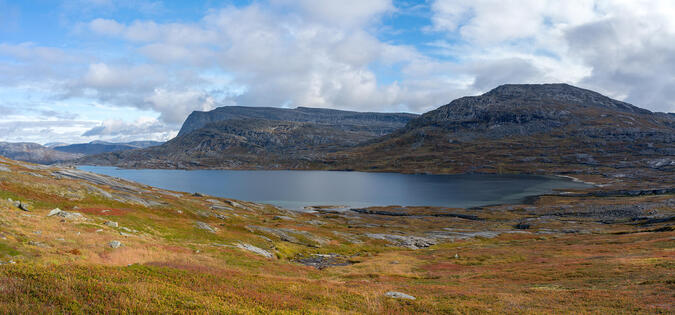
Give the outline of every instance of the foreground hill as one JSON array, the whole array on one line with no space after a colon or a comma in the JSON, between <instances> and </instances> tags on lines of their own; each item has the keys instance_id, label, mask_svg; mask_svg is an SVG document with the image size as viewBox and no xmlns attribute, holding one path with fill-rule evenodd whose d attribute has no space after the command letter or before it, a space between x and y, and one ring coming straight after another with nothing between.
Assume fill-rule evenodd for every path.
<instances>
[{"instance_id":1,"label":"foreground hill","mask_svg":"<svg viewBox=\"0 0 675 315\"><path fill-rule=\"evenodd\" d=\"M108 165L137 168L307 168L312 162L320 159L328 153L346 150L357 145L390 133L402 127L417 115L407 114L363 113L311 108L283 109L279 108L223 107L207 113L195 112L189 116L177 137L160 146L137 150L104 154L81 159L78 163L85 164Z\"/></svg>"},{"instance_id":2,"label":"foreground hill","mask_svg":"<svg viewBox=\"0 0 675 315\"><path fill-rule=\"evenodd\" d=\"M637 194L596 196L578 193L543 196L526 205L491 206L476 210L397 206L339 211L323 208L313 213L293 212L267 205L188 193L167 191L114 178L61 167L36 165L0 158L0 314L102 313L148 313L279 314L336 313L375 314L518 313L670 313L674 312L672 271L675 263L675 234L673 230L675 199L672 190Z\"/></svg>"},{"instance_id":3,"label":"foreground hill","mask_svg":"<svg viewBox=\"0 0 675 315\"><path fill-rule=\"evenodd\" d=\"M52 149L58 151L77 154L89 155L113 152L130 150L155 146L163 144L162 142L150 141L138 141L123 143L116 143L101 141L91 141L93 142L65 145L61 145L53 146Z\"/></svg>"},{"instance_id":4,"label":"foreground hill","mask_svg":"<svg viewBox=\"0 0 675 315\"><path fill-rule=\"evenodd\" d=\"M412 120L403 128L368 145L336 154L328 162L343 168L421 172L455 173L478 172L497 173L501 172L567 174L606 174L619 177L640 176L640 172L654 172L670 178L675 172L675 118L671 115L651 112L626 103L614 100L597 93L564 84L545 84L541 85L505 85L479 96L461 98Z\"/></svg>"},{"instance_id":5,"label":"foreground hill","mask_svg":"<svg viewBox=\"0 0 675 315\"><path fill-rule=\"evenodd\" d=\"M0 155L17 160L45 164L50 164L73 160L82 157L82 154L63 152L54 150L36 143L16 143L0 142Z\"/></svg>"}]
</instances>

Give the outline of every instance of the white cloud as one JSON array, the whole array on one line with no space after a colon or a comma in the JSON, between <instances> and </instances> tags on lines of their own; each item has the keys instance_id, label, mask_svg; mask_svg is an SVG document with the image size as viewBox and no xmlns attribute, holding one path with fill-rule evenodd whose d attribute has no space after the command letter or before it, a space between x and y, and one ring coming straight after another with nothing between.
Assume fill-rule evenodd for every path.
<instances>
[{"instance_id":1,"label":"white cloud","mask_svg":"<svg viewBox=\"0 0 675 315\"><path fill-rule=\"evenodd\" d=\"M90 103L122 109L120 116L98 127L97 137L123 137L122 132L138 132L144 136L161 137L160 132L175 131L190 112L232 104L251 106L308 106L373 111L428 111L461 96L478 94L504 83L566 82L593 89L653 110L675 111L675 2L667 0L472 0L436 0L420 5L393 5L391 0L356 1L272 0L206 10L200 18L182 21L150 18L163 10L161 2L147 1L67 0L64 4L64 24L78 12L83 12L85 21L72 22L76 28L70 35L84 44L73 46L71 37L63 46L53 47L31 42L18 43L0 42L0 97L5 99L26 96L25 104L50 101ZM420 38L431 39L425 44L406 38L397 43L396 31L414 35L417 30L404 26L380 25L393 17L410 13L416 19L429 18L429 25ZM86 112L76 130L62 131L64 126L51 125L26 132L32 137L47 129L77 138L102 119ZM144 12L131 21L111 18L130 7ZM131 121L148 112L156 117L154 123L121 123L114 120ZM5 102L0 107L24 114L33 111L13 108ZM73 117L52 115L62 121L74 121ZM14 117L19 121L30 121L25 117ZM136 113L124 116L127 110Z\"/></svg>"},{"instance_id":2,"label":"white cloud","mask_svg":"<svg viewBox=\"0 0 675 315\"><path fill-rule=\"evenodd\" d=\"M634 103L639 106L662 111L675 111L674 92L675 86L675 25L675 2L667 0L579 0L567 1L545 0L437 0L432 5L433 13L431 31L447 33L449 41L432 43L438 47L461 59L462 63L469 66L466 71L474 76L474 89L483 90L498 84L516 82L565 82L582 85ZM485 66L471 67L471 64L492 65L493 75L485 76L480 73L486 70Z\"/></svg>"},{"instance_id":3,"label":"white cloud","mask_svg":"<svg viewBox=\"0 0 675 315\"><path fill-rule=\"evenodd\" d=\"M360 0L344 0L340 1L326 0L271 0L272 5L286 6L292 9L299 9L305 18L309 18L314 22L319 21L323 23L345 27L361 26L373 21L373 17L395 10L391 0L370 0L366 1Z\"/></svg>"},{"instance_id":4,"label":"white cloud","mask_svg":"<svg viewBox=\"0 0 675 315\"><path fill-rule=\"evenodd\" d=\"M84 87L110 89L128 88L132 85L136 87L143 87L152 86L162 81L163 72L155 66L146 65L128 66L110 66L104 63L89 64L88 71L84 74L82 83Z\"/></svg>"},{"instance_id":5,"label":"white cloud","mask_svg":"<svg viewBox=\"0 0 675 315\"><path fill-rule=\"evenodd\" d=\"M107 19L98 18L90 22L89 25L90 29L94 32L103 35L110 35L110 36L122 34L125 30L125 26L113 20Z\"/></svg>"},{"instance_id":6,"label":"white cloud","mask_svg":"<svg viewBox=\"0 0 675 315\"><path fill-rule=\"evenodd\" d=\"M169 123L182 123L189 114L195 110L207 111L215 108L215 101L214 97L205 92L196 90L186 90L180 91L157 88L148 96L144 100L155 110L161 113L160 119Z\"/></svg>"},{"instance_id":7,"label":"white cloud","mask_svg":"<svg viewBox=\"0 0 675 315\"><path fill-rule=\"evenodd\" d=\"M84 137L94 137L97 139L104 139L117 142L123 142L141 139L164 141L168 140L176 135L176 131L168 131L166 125L154 118L145 117L132 122L127 122L115 119L105 120L100 124L86 131L81 135Z\"/></svg>"}]
</instances>

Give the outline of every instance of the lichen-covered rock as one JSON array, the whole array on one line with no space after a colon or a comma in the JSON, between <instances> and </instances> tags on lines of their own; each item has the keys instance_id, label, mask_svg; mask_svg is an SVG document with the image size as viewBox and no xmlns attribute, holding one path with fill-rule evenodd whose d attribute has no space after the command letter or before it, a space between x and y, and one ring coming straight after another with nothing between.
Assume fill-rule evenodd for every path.
<instances>
[{"instance_id":1,"label":"lichen-covered rock","mask_svg":"<svg viewBox=\"0 0 675 315\"><path fill-rule=\"evenodd\" d=\"M385 296L392 298L399 299L403 299L416 300L416 298L415 297L404 293L394 291L390 291L385 293Z\"/></svg>"},{"instance_id":2,"label":"lichen-covered rock","mask_svg":"<svg viewBox=\"0 0 675 315\"><path fill-rule=\"evenodd\" d=\"M386 240L390 242L394 243L399 246L406 247L412 249L416 249L425 248L433 245L438 242L434 239L423 237L404 235L380 234L367 234L368 237L376 239Z\"/></svg>"},{"instance_id":3,"label":"lichen-covered rock","mask_svg":"<svg viewBox=\"0 0 675 315\"><path fill-rule=\"evenodd\" d=\"M58 209L60 208L56 208L52 210L51 210L47 216L49 217L54 216L63 217L61 218L72 220L81 220L86 219L82 214L75 212L69 212Z\"/></svg>"},{"instance_id":4,"label":"lichen-covered rock","mask_svg":"<svg viewBox=\"0 0 675 315\"><path fill-rule=\"evenodd\" d=\"M241 249L252 252L265 257L268 258L273 258L274 256L273 254L268 251L246 243L239 243L235 245Z\"/></svg>"},{"instance_id":5,"label":"lichen-covered rock","mask_svg":"<svg viewBox=\"0 0 675 315\"><path fill-rule=\"evenodd\" d=\"M195 224L197 228L208 231L208 232L215 233L217 229L212 227L206 223L199 221L198 220Z\"/></svg>"}]
</instances>

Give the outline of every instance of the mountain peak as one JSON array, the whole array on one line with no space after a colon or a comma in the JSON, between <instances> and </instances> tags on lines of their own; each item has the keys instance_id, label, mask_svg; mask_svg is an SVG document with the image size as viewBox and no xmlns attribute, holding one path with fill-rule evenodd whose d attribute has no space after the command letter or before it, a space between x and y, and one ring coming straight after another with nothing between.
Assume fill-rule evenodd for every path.
<instances>
[{"instance_id":1,"label":"mountain peak","mask_svg":"<svg viewBox=\"0 0 675 315\"><path fill-rule=\"evenodd\" d=\"M552 84L507 84L501 85L482 95L480 97L492 98L499 102L511 102L516 101L529 102L554 103L587 107L596 107L633 113L641 113L646 114L651 112L621 101L615 100L596 92L571 85L563 83L556 83Z\"/></svg>"}]
</instances>

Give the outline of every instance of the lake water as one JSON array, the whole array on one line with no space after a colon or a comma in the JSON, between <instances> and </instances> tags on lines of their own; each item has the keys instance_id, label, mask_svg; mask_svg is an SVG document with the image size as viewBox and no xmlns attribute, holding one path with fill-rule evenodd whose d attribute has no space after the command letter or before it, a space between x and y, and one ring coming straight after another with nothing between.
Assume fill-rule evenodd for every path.
<instances>
[{"instance_id":1,"label":"lake water","mask_svg":"<svg viewBox=\"0 0 675 315\"><path fill-rule=\"evenodd\" d=\"M589 187L589 185L558 177L523 175L487 175L481 174L459 175L419 175L388 173L347 172L335 171L217 170L154 170L120 169L113 167L91 166L79 166L83 170L121 178L169 190L188 192L197 192L215 196L272 204L289 209L301 209L306 206L319 205L339 205L358 207L395 205L408 206L431 206L464 208L494 204L517 203L530 196L554 192L555 189L580 189Z\"/></svg>"}]
</instances>

